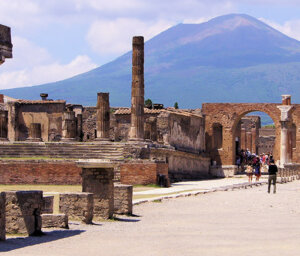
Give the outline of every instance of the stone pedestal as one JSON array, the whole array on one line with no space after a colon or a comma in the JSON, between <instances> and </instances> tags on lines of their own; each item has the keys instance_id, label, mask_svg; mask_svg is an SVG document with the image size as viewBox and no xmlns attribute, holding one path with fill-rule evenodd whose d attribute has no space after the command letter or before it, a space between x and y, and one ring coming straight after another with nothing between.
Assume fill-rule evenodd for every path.
<instances>
[{"instance_id":1,"label":"stone pedestal","mask_svg":"<svg viewBox=\"0 0 300 256\"><path fill-rule=\"evenodd\" d=\"M109 141L110 118L110 112L109 97L109 93L98 93L97 102L97 118L96 122L97 128L97 136L96 141Z\"/></svg>"},{"instance_id":2,"label":"stone pedestal","mask_svg":"<svg viewBox=\"0 0 300 256\"><path fill-rule=\"evenodd\" d=\"M1 111L0 114L0 141L6 141L8 140L7 135L8 137L8 112L6 111Z\"/></svg>"},{"instance_id":3,"label":"stone pedestal","mask_svg":"<svg viewBox=\"0 0 300 256\"><path fill-rule=\"evenodd\" d=\"M132 205L133 191L133 187L132 185L116 184L115 182L114 187L114 212L118 214L132 214Z\"/></svg>"},{"instance_id":4,"label":"stone pedestal","mask_svg":"<svg viewBox=\"0 0 300 256\"><path fill-rule=\"evenodd\" d=\"M66 214L69 218L69 219L81 221L82 222L88 224L92 223L93 215L93 194L91 193L61 193L59 199L59 211L62 213Z\"/></svg>"},{"instance_id":5,"label":"stone pedestal","mask_svg":"<svg viewBox=\"0 0 300 256\"><path fill-rule=\"evenodd\" d=\"M27 141L38 142L42 141L41 136L41 124L39 123L31 123L29 129L29 137L26 139Z\"/></svg>"},{"instance_id":6,"label":"stone pedestal","mask_svg":"<svg viewBox=\"0 0 300 256\"><path fill-rule=\"evenodd\" d=\"M6 223L5 212L5 195L2 191L0 194L0 241L2 240L3 242L6 238L6 228L5 221Z\"/></svg>"},{"instance_id":7,"label":"stone pedestal","mask_svg":"<svg viewBox=\"0 0 300 256\"><path fill-rule=\"evenodd\" d=\"M42 224L41 217L41 213L43 202L43 191L11 191L7 192L4 192L6 197L6 233L17 234L40 235L41 231Z\"/></svg>"},{"instance_id":8,"label":"stone pedestal","mask_svg":"<svg viewBox=\"0 0 300 256\"><path fill-rule=\"evenodd\" d=\"M42 227L45 228L63 228L67 229L69 228L68 223L68 216L65 214L42 214Z\"/></svg>"},{"instance_id":9,"label":"stone pedestal","mask_svg":"<svg viewBox=\"0 0 300 256\"><path fill-rule=\"evenodd\" d=\"M77 165L82 168L82 192L89 192L94 194L94 217L98 218L107 219L112 217L114 212L114 187L113 183L114 173L114 167L117 165L109 161L93 160L89 160L85 161L78 161Z\"/></svg>"},{"instance_id":10,"label":"stone pedestal","mask_svg":"<svg viewBox=\"0 0 300 256\"><path fill-rule=\"evenodd\" d=\"M76 125L76 121L75 112L73 111L66 111L68 112L64 112L63 116L62 127L62 141L69 142L76 141L76 129L77 131Z\"/></svg>"},{"instance_id":11,"label":"stone pedestal","mask_svg":"<svg viewBox=\"0 0 300 256\"><path fill-rule=\"evenodd\" d=\"M132 42L133 47L132 56L132 84L131 105L131 125L129 135L129 139L133 141L140 141L144 140L144 38L140 36L138 37L133 37L133 44Z\"/></svg>"}]
</instances>

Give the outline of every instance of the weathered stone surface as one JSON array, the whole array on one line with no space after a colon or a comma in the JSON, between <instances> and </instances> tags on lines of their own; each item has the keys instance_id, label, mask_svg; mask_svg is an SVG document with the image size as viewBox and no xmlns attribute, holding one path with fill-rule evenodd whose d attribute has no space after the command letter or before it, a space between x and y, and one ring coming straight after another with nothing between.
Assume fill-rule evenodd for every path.
<instances>
[{"instance_id":1,"label":"weathered stone surface","mask_svg":"<svg viewBox=\"0 0 300 256\"><path fill-rule=\"evenodd\" d=\"M68 216L65 214L43 214L41 215L42 219L42 227L45 228L64 228L68 229L69 228L68 223Z\"/></svg>"},{"instance_id":2,"label":"weathered stone surface","mask_svg":"<svg viewBox=\"0 0 300 256\"><path fill-rule=\"evenodd\" d=\"M5 26L0 24L0 66L5 60L5 58L12 58L12 51L11 36L11 32L9 27Z\"/></svg>"},{"instance_id":3,"label":"weathered stone surface","mask_svg":"<svg viewBox=\"0 0 300 256\"><path fill-rule=\"evenodd\" d=\"M5 212L5 193L1 192L0 195L0 240L5 240L6 238L6 225L5 221L6 223Z\"/></svg>"},{"instance_id":4,"label":"weathered stone surface","mask_svg":"<svg viewBox=\"0 0 300 256\"><path fill-rule=\"evenodd\" d=\"M41 124L39 123L31 123L29 129L29 137L27 139L28 141L37 142L42 140L41 137Z\"/></svg>"},{"instance_id":5,"label":"weathered stone surface","mask_svg":"<svg viewBox=\"0 0 300 256\"><path fill-rule=\"evenodd\" d=\"M114 207L114 188L113 184L114 172L114 168L82 168L82 188L83 192L89 192L94 194L94 217L99 218L103 218L105 219L113 217Z\"/></svg>"},{"instance_id":6,"label":"weathered stone surface","mask_svg":"<svg viewBox=\"0 0 300 256\"><path fill-rule=\"evenodd\" d=\"M110 112L109 97L109 93L98 93L97 104L97 140L109 140L110 120Z\"/></svg>"},{"instance_id":7,"label":"weathered stone surface","mask_svg":"<svg viewBox=\"0 0 300 256\"><path fill-rule=\"evenodd\" d=\"M45 214L52 214L53 212L54 196L44 196L43 198L43 202L42 213Z\"/></svg>"},{"instance_id":8,"label":"weathered stone surface","mask_svg":"<svg viewBox=\"0 0 300 256\"><path fill-rule=\"evenodd\" d=\"M129 185L115 183L114 186L114 212L118 214L132 214L132 204L133 190L133 186Z\"/></svg>"},{"instance_id":9,"label":"weathered stone surface","mask_svg":"<svg viewBox=\"0 0 300 256\"><path fill-rule=\"evenodd\" d=\"M210 175L213 177L224 178L233 177L236 173L237 175L237 166L233 165L224 165L222 166L211 166L210 169Z\"/></svg>"},{"instance_id":10,"label":"weathered stone surface","mask_svg":"<svg viewBox=\"0 0 300 256\"><path fill-rule=\"evenodd\" d=\"M43 191L10 191L5 193L6 199L6 232L11 234L18 233L32 235L38 234L41 232L41 228L42 224L40 215L41 213L43 202Z\"/></svg>"},{"instance_id":11,"label":"weathered stone surface","mask_svg":"<svg viewBox=\"0 0 300 256\"><path fill-rule=\"evenodd\" d=\"M62 140L65 141L74 141L76 140L76 136L77 130L76 121L75 112L68 109L68 111L63 113L62 128Z\"/></svg>"},{"instance_id":12,"label":"weathered stone surface","mask_svg":"<svg viewBox=\"0 0 300 256\"><path fill-rule=\"evenodd\" d=\"M67 215L69 219L77 220L82 222L88 224L92 223L94 206L93 195L92 193L62 193L60 194L59 203L59 211Z\"/></svg>"}]
</instances>

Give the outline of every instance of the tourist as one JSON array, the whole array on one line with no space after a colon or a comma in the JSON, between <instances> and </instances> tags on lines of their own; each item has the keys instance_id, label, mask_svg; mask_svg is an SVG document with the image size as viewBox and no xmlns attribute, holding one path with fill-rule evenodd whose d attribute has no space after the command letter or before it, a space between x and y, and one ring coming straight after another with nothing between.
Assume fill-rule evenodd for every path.
<instances>
[{"instance_id":1,"label":"tourist","mask_svg":"<svg viewBox=\"0 0 300 256\"><path fill-rule=\"evenodd\" d=\"M261 174L261 165L259 157L254 157L253 160L253 167L255 171L256 181L257 182L259 181Z\"/></svg>"},{"instance_id":2,"label":"tourist","mask_svg":"<svg viewBox=\"0 0 300 256\"><path fill-rule=\"evenodd\" d=\"M252 182L253 174L253 169L251 165L248 165L246 169L246 174L248 177L248 181L251 185Z\"/></svg>"},{"instance_id":3,"label":"tourist","mask_svg":"<svg viewBox=\"0 0 300 256\"><path fill-rule=\"evenodd\" d=\"M276 187L277 175L278 169L274 162L274 159L270 160L269 170L268 171L269 175L268 180L268 193L270 193L271 183L272 181L273 183L273 193L276 193Z\"/></svg>"}]
</instances>

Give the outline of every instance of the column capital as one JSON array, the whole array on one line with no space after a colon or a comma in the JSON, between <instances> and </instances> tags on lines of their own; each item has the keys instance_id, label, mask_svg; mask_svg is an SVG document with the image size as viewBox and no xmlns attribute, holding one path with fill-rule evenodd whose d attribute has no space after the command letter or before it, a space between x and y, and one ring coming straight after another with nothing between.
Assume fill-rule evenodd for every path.
<instances>
[{"instance_id":1,"label":"column capital","mask_svg":"<svg viewBox=\"0 0 300 256\"><path fill-rule=\"evenodd\" d=\"M276 107L281 111L281 120L279 121L289 121L290 117L290 110L294 107L291 105L280 105Z\"/></svg>"}]
</instances>

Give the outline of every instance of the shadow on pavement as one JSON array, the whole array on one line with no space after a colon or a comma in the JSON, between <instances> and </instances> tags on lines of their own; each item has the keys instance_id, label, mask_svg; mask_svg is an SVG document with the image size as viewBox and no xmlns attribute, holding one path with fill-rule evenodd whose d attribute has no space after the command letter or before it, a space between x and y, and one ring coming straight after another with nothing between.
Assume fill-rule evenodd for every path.
<instances>
[{"instance_id":1,"label":"shadow on pavement","mask_svg":"<svg viewBox=\"0 0 300 256\"><path fill-rule=\"evenodd\" d=\"M0 242L0 252L6 252L17 249L23 248L29 246L50 242L61 239L81 234L85 230L57 230L53 231L45 232L43 236L33 236L18 238L7 238L7 240L2 242Z\"/></svg>"}]
</instances>

